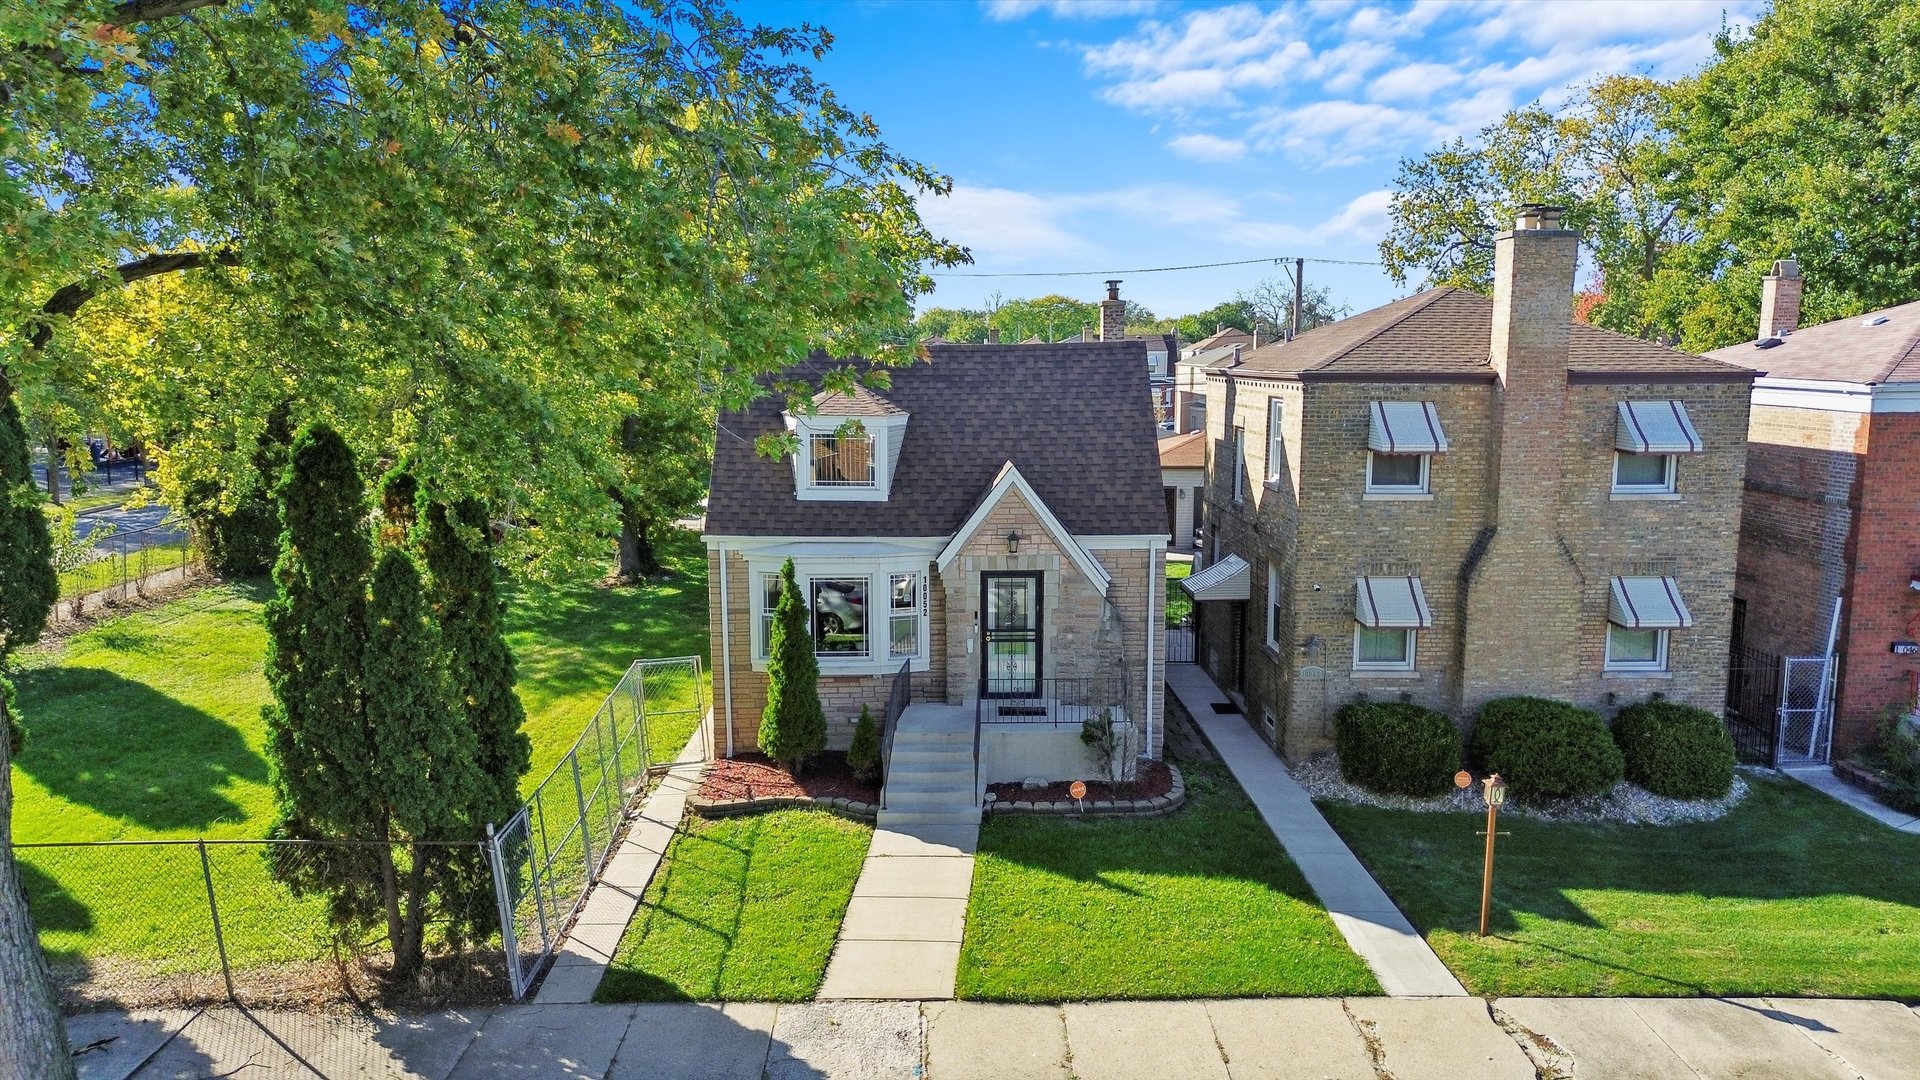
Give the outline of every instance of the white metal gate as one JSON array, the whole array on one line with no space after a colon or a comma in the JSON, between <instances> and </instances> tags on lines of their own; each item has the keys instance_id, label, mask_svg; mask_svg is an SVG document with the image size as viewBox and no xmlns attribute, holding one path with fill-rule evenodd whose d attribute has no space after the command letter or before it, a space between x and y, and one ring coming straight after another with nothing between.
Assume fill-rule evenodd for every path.
<instances>
[{"instance_id":1,"label":"white metal gate","mask_svg":"<svg viewBox=\"0 0 1920 1080\"><path fill-rule=\"evenodd\" d=\"M1826 763L1830 757L1832 728L1831 719L1835 657L1784 657L1778 707L1777 758L1780 765Z\"/></svg>"}]
</instances>

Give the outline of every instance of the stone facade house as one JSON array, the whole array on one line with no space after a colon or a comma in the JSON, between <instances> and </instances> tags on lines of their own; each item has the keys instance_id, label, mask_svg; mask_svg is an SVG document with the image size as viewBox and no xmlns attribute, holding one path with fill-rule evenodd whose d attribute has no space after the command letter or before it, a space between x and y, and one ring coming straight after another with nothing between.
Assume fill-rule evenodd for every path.
<instances>
[{"instance_id":1,"label":"stone facade house","mask_svg":"<svg viewBox=\"0 0 1920 1080\"><path fill-rule=\"evenodd\" d=\"M1286 756L1304 755L1329 745L1333 712L1358 697L1409 700L1468 720L1487 699L1523 693L1557 697L1605 711L1657 694L1719 711L1724 701L1751 371L1572 321L1577 240L1551 208L1528 207L1497 241L1495 297L1438 287L1255 351L1207 373L1207 528L1202 565L1185 584L1197 602L1197 658Z\"/></svg>"},{"instance_id":2,"label":"stone facade house","mask_svg":"<svg viewBox=\"0 0 1920 1080\"><path fill-rule=\"evenodd\" d=\"M1783 656L1824 656L1831 633L1839 658L1831 740L1832 753L1843 755L1871 737L1883 714L1913 712L1920 676L1920 536L1920 301L1799 329L1802 282L1797 265L1787 259L1764 282L1757 341L1721 349L1708 356L1755 369L1735 603L1735 641L1753 654L1753 678L1764 686L1778 685L1768 667ZM1790 732L1789 753L1820 758L1829 732ZM1838 628L1832 623L1836 598L1841 601Z\"/></svg>"},{"instance_id":3,"label":"stone facade house","mask_svg":"<svg viewBox=\"0 0 1920 1080\"><path fill-rule=\"evenodd\" d=\"M766 695L765 652L780 568L791 557L809 604L832 747L845 747L863 704L882 717L897 675L906 670L914 706L941 706L964 721L1052 726L1071 706L1117 707L1142 755L1157 756L1161 746L1165 523L1149 398L1140 391L1145 346L1137 339L1080 344L933 345L924 360L891 370L888 388L815 395L811 411L786 412L773 396L720 416L706 523L717 750L730 755L754 749ZM784 429L798 437L799 455L772 461L755 453L756 439ZM1076 719L1056 730L1076 763L1085 756ZM1005 763L1017 779L1048 771L1030 759ZM792 374L813 380L833 363L823 358Z\"/></svg>"}]
</instances>

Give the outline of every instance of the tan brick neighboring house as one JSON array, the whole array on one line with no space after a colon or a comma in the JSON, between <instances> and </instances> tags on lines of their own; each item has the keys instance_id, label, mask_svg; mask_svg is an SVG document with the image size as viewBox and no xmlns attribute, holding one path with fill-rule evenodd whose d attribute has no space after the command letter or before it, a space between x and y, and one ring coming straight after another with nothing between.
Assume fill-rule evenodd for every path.
<instances>
[{"instance_id":1,"label":"tan brick neighboring house","mask_svg":"<svg viewBox=\"0 0 1920 1080\"><path fill-rule=\"evenodd\" d=\"M1816 730L1811 718L1791 725L1781 750L1796 758L1844 754L1872 738L1883 714L1912 712L1920 681L1920 571L1920 301L1799 329L1802 282L1796 263L1783 259L1765 280L1756 342L1719 349L1708 356L1755 369L1736 595L1736 642L1741 648L1739 704L1760 727L1774 726L1781 657L1823 657L1831 632L1839 658L1832 728ZM1833 622L1836 598L1841 601L1838 627Z\"/></svg>"},{"instance_id":2,"label":"tan brick neighboring house","mask_svg":"<svg viewBox=\"0 0 1920 1080\"><path fill-rule=\"evenodd\" d=\"M1207 552L1187 586L1197 601L1197 657L1284 754L1297 757L1329 745L1333 712L1356 697L1411 700L1467 720L1489 698L1523 692L1557 697L1606 711L1657 694L1718 710L1723 706L1751 371L1572 322L1576 237L1550 208L1529 208L1498 241L1494 299L1453 288L1434 289L1252 352L1208 373Z\"/></svg>"},{"instance_id":3,"label":"tan brick neighboring house","mask_svg":"<svg viewBox=\"0 0 1920 1080\"><path fill-rule=\"evenodd\" d=\"M765 642L780 564L790 556L813 606L812 623L832 746L845 747L862 704L882 716L895 673L908 667L914 703L971 703L1052 702L1104 692L1125 711L1147 753L1157 757L1161 743L1164 559L1168 536L1156 463L1150 403L1139 391L1145 346L1136 339L1079 344L930 346L929 359L891 371L887 390L815 396L813 415L790 415L770 397L720 419L706 524L718 750L730 754L753 750L766 694ZM785 428L800 437L799 459L771 460L755 455L755 440ZM844 425L857 418L866 434L850 436ZM1078 723L1063 736L1078 747Z\"/></svg>"}]
</instances>

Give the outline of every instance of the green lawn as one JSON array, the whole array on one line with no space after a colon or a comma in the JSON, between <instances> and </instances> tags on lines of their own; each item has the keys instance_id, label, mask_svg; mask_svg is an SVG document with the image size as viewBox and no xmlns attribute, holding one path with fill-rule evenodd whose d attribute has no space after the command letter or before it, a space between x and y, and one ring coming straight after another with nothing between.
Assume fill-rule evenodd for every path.
<instances>
[{"instance_id":1,"label":"green lawn","mask_svg":"<svg viewBox=\"0 0 1920 1080\"><path fill-rule=\"evenodd\" d=\"M1166 623L1169 628L1177 628L1191 611L1192 599L1178 583L1190 575L1192 567L1191 561L1176 561L1169 559L1166 563L1166 588L1165 611Z\"/></svg>"},{"instance_id":2,"label":"green lawn","mask_svg":"<svg viewBox=\"0 0 1920 1080\"><path fill-rule=\"evenodd\" d=\"M819 988L873 830L820 811L784 810L718 821L693 820L674 838L595 996L601 1002L713 1000L803 1001L811 999Z\"/></svg>"},{"instance_id":3,"label":"green lawn","mask_svg":"<svg viewBox=\"0 0 1920 1080\"><path fill-rule=\"evenodd\" d=\"M269 698L262 671L266 638L260 614L269 586L250 582L210 588L156 609L108 621L32 657L17 680L30 738L14 769L16 842L262 837L272 822L273 808L260 711ZM704 561L697 537L683 536L667 548L673 579L634 588L519 589L510 598L508 619L533 753L528 790L558 762L633 659L706 652ZM56 959L132 960L157 969L181 952L180 938L204 935L204 897L196 851L184 848L26 849L21 860L46 945ZM304 909L268 879L256 848L214 849L229 946L262 961L311 956L320 919L285 916ZM654 760L672 757L698 724L691 710L649 724ZM245 918L250 904L259 906L259 919Z\"/></svg>"},{"instance_id":4,"label":"green lawn","mask_svg":"<svg viewBox=\"0 0 1920 1080\"><path fill-rule=\"evenodd\" d=\"M1512 815L1502 820L1497 860L1492 937L1477 938L1483 819L1470 815L1422 814L1326 803L1325 813L1470 992L1485 995L1795 995L1920 998L1920 837L1901 834L1793 781L1750 779L1752 794L1727 817L1713 823L1665 827L1556 824Z\"/></svg>"},{"instance_id":5,"label":"green lawn","mask_svg":"<svg viewBox=\"0 0 1920 1080\"><path fill-rule=\"evenodd\" d=\"M957 981L960 998L1011 1001L1372 994L1381 990L1366 966L1348 947L1298 871L1223 766L1183 764L1190 800L1184 810L1159 818L1080 820L1045 817L992 817L983 828Z\"/></svg>"}]
</instances>

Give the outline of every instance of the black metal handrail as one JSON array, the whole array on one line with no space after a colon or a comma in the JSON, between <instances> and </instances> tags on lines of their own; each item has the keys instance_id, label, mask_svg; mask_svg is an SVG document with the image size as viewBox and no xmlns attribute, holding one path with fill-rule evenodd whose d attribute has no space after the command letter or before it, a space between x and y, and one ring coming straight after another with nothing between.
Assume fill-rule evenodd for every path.
<instances>
[{"instance_id":1,"label":"black metal handrail","mask_svg":"<svg viewBox=\"0 0 1920 1080\"><path fill-rule=\"evenodd\" d=\"M891 772L891 753L899 720L911 701L911 661L905 661L892 679L889 697L884 714L881 751L882 769L881 809L886 809L886 785Z\"/></svg>"},{"instance_id":2,"label":"black metal handrail","mask_svg":"<svg viewBox=\"0 0 1920 1080\"><path fill-rule=\"evenodd\" d=\"M987 680L977 711L980 724L1047 724L1054 727L1079 726L1103 709L1112 708L1125 712L1127 704L1127 687L1119 678L1055 678L1038 680Z\"/></svg>"}]
</instances>

